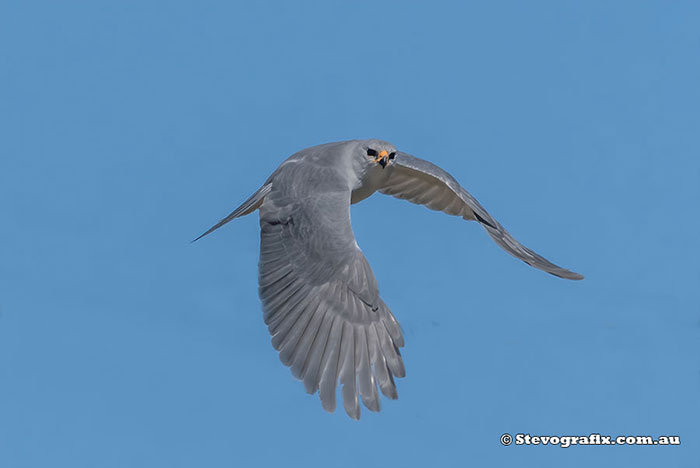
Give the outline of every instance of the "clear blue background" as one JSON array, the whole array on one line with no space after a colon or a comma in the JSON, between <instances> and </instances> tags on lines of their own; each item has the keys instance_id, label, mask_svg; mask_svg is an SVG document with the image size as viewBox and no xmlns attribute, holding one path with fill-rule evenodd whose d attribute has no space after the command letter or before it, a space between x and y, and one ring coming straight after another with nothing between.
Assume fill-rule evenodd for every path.
<instances>
[{"instance_id":1,"label":"clear blue background","mask_svg":"<svg viewBox=\"0 0 700 468\"><path fill-rule=\"evenodd\" d=\"M296 2L4 1L0 10L0 467L36 467L427 466L635 466L700 467L700 262L698 207L700 199L700 8L697 2ZM293 151L322 142L376 136L449 169L519 240L556 262L587 275L585 282L566 282L530 268L501 251L477 225L377 194L352 210L355 233L378 278L383 296L404 326L407 378L398 381L400 399L355 423L340 411L328 415L278 361L262 319L256 284L259 236L256 216L247 216L193 245L188 242L240 203ZM680 435L681 447L502 447L498 439L503 432L539 434Z\"/></svg>"}]
</instances>

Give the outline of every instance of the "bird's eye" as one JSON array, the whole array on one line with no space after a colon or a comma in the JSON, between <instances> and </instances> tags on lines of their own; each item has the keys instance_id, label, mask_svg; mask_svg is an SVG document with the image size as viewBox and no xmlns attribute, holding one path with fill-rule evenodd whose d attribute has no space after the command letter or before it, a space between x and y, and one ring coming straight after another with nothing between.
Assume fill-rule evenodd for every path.
<instances>
[{"instance_id":1,"label":"bird's eye","mask_svg":"<svg viewBox=\"0 0 700 468\"><path fill-rule=\"evenodd\" d=\"M395 158L396 154L396 152L391 152L388 157L391 161L392 160Z\"/></svg>"},{"instance_id":2,"label":"bird's eye","mask_svg":"<svg viewBox=\"0 0 700 468\"><path fill-rule=\"evenodd\" d=\"M367 150L367 155L372 157L376 157L378 154L376 150L370 148L368 149Z\"/></svg>"}]
</instances>

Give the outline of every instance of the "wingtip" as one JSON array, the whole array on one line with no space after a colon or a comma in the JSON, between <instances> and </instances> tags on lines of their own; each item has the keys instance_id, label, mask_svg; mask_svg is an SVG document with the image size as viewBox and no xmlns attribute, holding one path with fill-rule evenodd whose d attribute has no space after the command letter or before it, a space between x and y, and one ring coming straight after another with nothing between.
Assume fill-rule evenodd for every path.
<instances>
[{"instance_id":1,"label":"wingtip","mask_svg":"<svg viewBox=\"0 0 700 468\"><path fill-rule=\"evenodd\" d=\"M548 272L554 276L564 279L579 281L585 279L584 275L566 270L562 272Z\"/></svg>"},{"instance_id":2,"label":"wingtip","mask_svg":"<svg viewBox=\"0 0 700 468\"><path fill-rule=\"evenodd\" d=\"M224 224L225 224L222 219L222 222L220 222L190 242L190 244L191 244L206 236L223 225Z\"/></svg>"},{"instance_id":3,"label":"wingtip","mask_svg":"<svg viewBox=\"0 0 700 468\"><path fill-rule=\"evenodd\" d=\"M206 235L206 233L203 234L194 239L189 242L191 244L195 243L197 241Z\"/></svg>"},{"instance_id":4,"label":"wingtip","mask_svg":"<svg viewBox=\"0 0 700 468\"><path fill-rule=\"evenodd\" d=\"M355 409L351 409L345 408L347 414L351 419L355 421L359 421L361 418L361 411L359 407Z\"/></svg>"}]
</instances>

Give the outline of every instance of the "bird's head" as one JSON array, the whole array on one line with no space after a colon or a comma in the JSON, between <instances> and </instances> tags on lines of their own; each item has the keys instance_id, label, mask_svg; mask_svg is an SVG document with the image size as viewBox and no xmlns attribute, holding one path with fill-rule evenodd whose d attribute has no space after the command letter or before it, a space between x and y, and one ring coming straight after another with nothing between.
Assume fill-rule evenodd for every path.
<instances>
[{"instance_id":1,"label":"bird's head","mask_svg":"<svg viewBox=\"0 0 700 468\"><path fill-rule=\"evenodd\" d=\"M376 139L364 140L360 146L359 144L359 151L362 153L361 156L369 166L381 167L383 169L392 164L396 154L396 149L391 143L381 140Z\"/></svg>"}]
</instances>

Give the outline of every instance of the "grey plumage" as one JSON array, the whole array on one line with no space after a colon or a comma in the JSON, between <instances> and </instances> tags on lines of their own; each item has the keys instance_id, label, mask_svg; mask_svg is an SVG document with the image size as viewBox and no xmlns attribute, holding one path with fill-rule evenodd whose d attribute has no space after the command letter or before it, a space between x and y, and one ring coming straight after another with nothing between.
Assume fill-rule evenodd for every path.
<instances>
[{"instance_id":1,"label":"grey plumage","mask_svg":"<svg viewBox=\"0 0 700 468\"><path fill-rule=\"evenodd\" d=\"M434 164L402 152L398 152L395 165L399 168L391 177L385 187L379 189L380 192L426 206L431 209L445 212L449 214L461 216L466 220L477 220L497 243L510 254L536 268L566 279L578 280L583 279L582 275L557 266L518 242L484 209L474 197L470 194L448 173Z\"/></svg>"},{"instance_id":2,"label":"grey plumage","mask_svg":"<svg viewBox=\"0 0 700 468\"><path fill-rule=\"evenodd\" d=\"M261 237L259 271L259 292L263 305L263 318L272 336L272 343L284 364L290 367L293 375L302 380L308 393L319 392L324 410L334 411L336 404L336 388L340 381L343 405L348 415L357 420L360 416L360 399L370 411L380 411L378 389L389 399L398 398L394 377L405 377L405 371L400 349L404 344L401 328L390 310L379 296L376 278L355 240L350 222L350 205L360 201L377 191L480 223L497 243L509 253L534 267L563 278L582 279L581 275L555 265L519 243L447 172L428 162L396 150L390 143L379 140L352 140L321 145L303 150L291 156L273 173L262 187L237 209L206 232L200 238L234 219L259 209Z\"/></svg>"}]
</instances>

